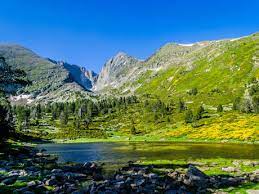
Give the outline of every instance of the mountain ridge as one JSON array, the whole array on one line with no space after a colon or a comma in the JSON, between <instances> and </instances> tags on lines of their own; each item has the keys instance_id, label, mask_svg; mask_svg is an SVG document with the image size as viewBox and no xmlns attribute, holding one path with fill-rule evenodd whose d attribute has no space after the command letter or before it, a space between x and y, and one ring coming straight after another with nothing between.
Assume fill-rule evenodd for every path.
<instances>
[{"instance_id":1,"label":"mountain ridge","mask_svg":"<svg viewBox=\"0 0 259 194\"><path fill-rule=\"evenodd\" d=\"M41 95L45 96L54 91L58 90L66 84L72 90L84 92L89 93L93 92L99 95L105 94L126 95L135 93L140 94L147 90L148 83L157 79L163 72L168 73L174 69L174 74L169 77L165 78L158 83L156 87L161 87L160 84L171 82L178 73L190 72L197 68L201 60L205 60L209 63L226 52L232 47L238 46L240 42L258 37L258 32L251 35L237 38L206 41L191 43L167 43L161 47L145 60L140 60L123 52L119 52L108 60L104 64L99 74L88 70L84 67L67 63L63 61L57 61L50 59L44 59L32 51L16 44L0 45L0 55L6 58L8 63L15 68L19 66L23 69L28 72L28 77L32 78L33 84L21 90L21 92L32 94L35 98ZM172 85L167 88L171 91ZM154 87L153 91L157 91Z\"/></svg>"}]
</instances>

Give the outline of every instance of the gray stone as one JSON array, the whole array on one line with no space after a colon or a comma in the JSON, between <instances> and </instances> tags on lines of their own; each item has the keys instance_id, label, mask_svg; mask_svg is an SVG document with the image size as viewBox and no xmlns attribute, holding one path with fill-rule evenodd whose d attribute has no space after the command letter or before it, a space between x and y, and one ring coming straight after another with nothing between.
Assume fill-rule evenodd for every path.
<instances>
[{"instance_id":1,"label":"gray stone","mask_svg":"<svg viewBox=\"0 0 259 194\"><path fill-rule=\"evenodd\" d=\"M61 169L54 169L50 171L52 172L50 173L60 173L64 171Z\"/></svg>"},{"instance_id":2,"label":"gray stone","mask_svg":"<svg viewBox=\"0 0 259 194\"><path fill-rule=\"evenodd\" d=\"M6 185L10 185L16 182L18 176L11 176L13 177L9 177L3 180L2 183Z\"/></svg>"},{"instance_id":3,"label":"gray stone","mask_svg":"<svg viewBox=\"0 0 259 194\"><path fill-rule=\"evenodd\" d=\"M222 171L229 172L238 172L239 170L237 168L231 167L222 167Z\"/></svg>"},{"instance_id":4,"label":"gray stone","mask_svg":"<svg viewBox=\"0 0 259 194\"><path fill-rule=\"evenodd\" d=\"M36 186L36 182L35 181L31 181L27 183L27 186L30 187Z\"/></svg>"},{"instance_id":5,"label":"gray stone","mask_svg":"<svg viewBox=\"0 0 259 194\"><path fill-rule=\"evenodd\" d=\"M194 166L193 165L189 165L187 173L187 176L197 176L204 179L208 178L208 176L204 173Z\"/></svg>"},{"instance_id":6,"label":"gray stone","mask_svg":"<svg viewBox=\"0 0 259 194\"><path fill-rule=\"evenodd\" d=\"M246 193L249 194L259 194L259 190L246 190Z\"/></svg>"},{"instance_id":7,"label":"gray stone","mask_svg":"<svg viewBox=\"0 0 259 194\"><path fill-rule=\"evenodd\" d=\"M50 186L56 185L57 184L57 180L53 179L48 179L45 183L45 185Z\"/></svg>"},{"instance_id":8,"label":"gray stone","mask_svg":"<svg viewBox=\"0 0 259 194\"><path fill-rule=\"evenodd\" d=\"M30 191L26 191L22 194L34 194L34 192Z\"/></svg>"}]
</instances>

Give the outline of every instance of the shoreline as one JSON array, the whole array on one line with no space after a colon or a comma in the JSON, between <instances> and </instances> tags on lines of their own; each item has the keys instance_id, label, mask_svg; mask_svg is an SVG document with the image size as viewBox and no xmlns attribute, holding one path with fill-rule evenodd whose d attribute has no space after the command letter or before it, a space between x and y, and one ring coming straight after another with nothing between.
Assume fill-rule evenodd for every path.
<instances>
[{"instance_id":1,"label":"shoreline","mask_svg":"<svg viewBox=\"0 0 259 194\"><path fill-rule=\"evenodd\" d=\"M191 143L218 144L236 144L259 145L259 141L253 142L246 141L226 140L216 141L218 140L184 140L180 139L168 140L152 140L146 139L138 140L140 139L127 140L122 138L120 139L98 139L92 138L94 139L88 138L79 138L77 139L68 139L70 140L64 139L55 139L51 140L48 142L46 142L46 144L50 143L65 144L84 143L144 143L142 142L147 143Z\"/></svg>"},{"instance_id":2,"label":"shoreline","mask_svg":"<svg viewBox=\"0 0 259 194\"><path fill-rule=\"evenodd\" d=\"M62 193L94 193L114 191L118 193L125 193L126 189L134 193L138 193L160 191L163 193L176 190L180 192L191 193L202 193L222 191L232 191L246 189L258 190L258 160L223 159L225 158L209 159L185 160L152 160L133 162L127 162L121 167L115 169L109 177L105 178L105 171L101 164L95 162L75 163L77 162L67 163L68 162L57 163L58 157L52 154L48 154L46 150L28 146L16 145L17 147L11 152L6 152L5 158L2 156L0 162L2 177L0 191L5 192L15 191L15 193L32 192L42 192L51 194ZM23 164L23 168L19 168L19 164Z\"/></svg>"}]
</instances>

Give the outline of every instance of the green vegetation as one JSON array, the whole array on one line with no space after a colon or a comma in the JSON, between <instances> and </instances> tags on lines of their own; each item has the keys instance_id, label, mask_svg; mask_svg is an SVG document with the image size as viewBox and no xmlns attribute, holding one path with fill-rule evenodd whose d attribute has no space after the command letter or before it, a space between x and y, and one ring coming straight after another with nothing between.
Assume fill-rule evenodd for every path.
<instances>
[{"instance_id":1,"label":"green vegetation","mask_svg":"<svg viewBox=\"0 0 259 194\"><path fill-rule=\"evenodd\" d=\"M143 161L139 161L135 164L148 165L154 165L154 172L158 173L162 173L166 171L171 171L175 170L182 171L186 171L186 167L190 164L193 164L206 174L210 176L223 176L221 175L230 176L239 176L243 174L254 172L258 167L252 165L253 161L245 160L237 160L221 158L215 158L211 159L207 159L185 160L163 160ZM243 184L232 187L224 188L217 191L220 191L230 193L247 193L246 190L259 190L258 183L254 182L248 182ZM236 170L232 172L227 172L222 169L227 168L225 167L230 167Z\"/></svg>"},{"instance_id":2,"label":"green vegetation","mask_svg":"<svg viewBox=\"0 0 259 194\"><path fill-rule=\"evenodd\" d=\"M67 73L59 66L39 57L30 51L18 46L1 46L0 53L4 54L12 66L18 64L28 72L28 76L33 82L32 86L28 86L22 90L36 94L47 91L53 94L53 101L44 99L39 103L24 106L19 104L12 107L16 129L19 133L37 138L74 140L80 138L85 139L132 140L162 140L183 141L187 140L196 141L218 141L259 142L258 128L259 96L259 73L256 58L256 45L258 45L258 33L233 41L227 40L210 42L203 45L203 43L188 47L175 44L167 44L147 60L142 62L124 56L131 63L126 65L124 70L122 65L117 73L121 72L126 75L131 69L131 65L137 66L141 65L138 73L120 88L111 88L116 94L127 93L128 97L118 95L108 96L103 95L87 98L79 93L75 96L68 94L70 90L63 87L67 79ZM65 94L66 98L60 102L55 97L61 98L61 93ZM136 93L132 94L123 89L131 88ZM117 62L121 64L120 58L116 58Z\"/></svg>"},{"instance_id":3,"label":"green vegetation","mask_svg":"<svg viewBox=\"0 0 259 194\"><path fill-rule=\"evenodd\" d=\"M11 69L11 67L6 63L5 58L1 57L0 58L0 138L1 144L4 139L5 139L9 137L11 132L13 132L14 128L13 127L11 108L8 100L7 99L6 94L9 93L13 92L17 87L20 87L25 85L30 82L28 82L25 77L25 72L17 69Z\"/></svg>"}]
</instances>

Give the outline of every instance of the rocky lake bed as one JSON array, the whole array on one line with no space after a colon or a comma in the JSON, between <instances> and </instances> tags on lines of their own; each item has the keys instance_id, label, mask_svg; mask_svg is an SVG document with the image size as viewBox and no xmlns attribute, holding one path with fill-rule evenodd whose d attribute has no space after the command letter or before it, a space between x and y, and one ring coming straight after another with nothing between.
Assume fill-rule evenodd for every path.
<instances>
[{"instance_id":1,"label":"rocky lake bed","mask_svg":"<svg viewBox=\"0 0 259 194\"><path fill-rule=\"evenodd\" d=\"M106 172L106 164L91 162L80 163L68 162L58 162L58 158L56 155L48 154L44 148L40 150L32 147L28 147L22 146L1 154L0 163L0 193L25 193L29 194L38 193L68 193L79 194L87 193L92 194L107 193L164 193L168 194L177 193L228 193L236 190L245 188L247 192L255 193L258 192L259 173L259 160L208 160L162 161L129 161L122 167L115 168L113 172L108 174Z\"/></svg>"}]
</instances>

